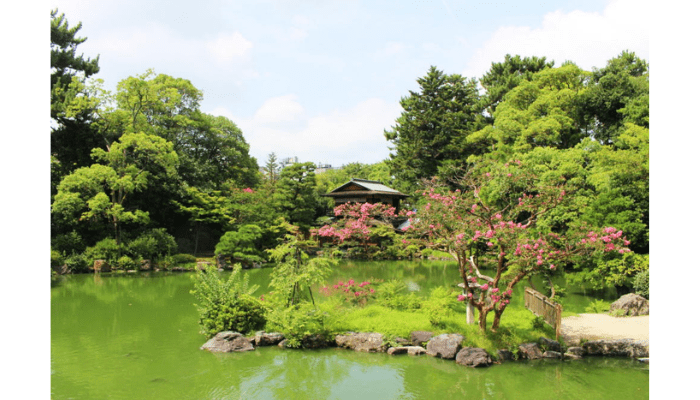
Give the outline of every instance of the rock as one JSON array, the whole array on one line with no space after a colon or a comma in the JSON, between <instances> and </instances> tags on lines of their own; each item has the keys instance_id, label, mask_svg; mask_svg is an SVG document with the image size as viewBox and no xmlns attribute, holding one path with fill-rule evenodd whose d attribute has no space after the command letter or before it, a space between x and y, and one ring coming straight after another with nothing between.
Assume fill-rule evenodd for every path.
<instances>
[{"instance_id":1,"label":"rock","mask_svg":"<svg viewBox=\"0 0 700 400\"><path fill-rule=\"evenodd\" d=\"M649 358L647 357L645 358L638 358L637 360L642 363L649 364Z\"/></svg>"},{"instance_id":2,"label":"rock","mask_svg":"<svg viewBox=\"0 0 700 400\"><path fill-rule=\"evenodd\" d=\"M463 335L459 334L441 334L440 336L434 337L428 342L426 350L427 354L435 357L439 357L445 359L454 359L457 353L461 348L461 342L465 339Z\"/></svg>"},{"instance_id":3,"label":"rock","mask_svg":"<svg viewBox=\"0 0 700 400\"><path fill-rule=\"evenodd\" d=\"M152 266L151 265L151 261L147 259L143 259L145 260L141 260L140 265L140 270L151 270Z\"/></svg>"},{"instance_id":4,"label":"rock","mask_svg":"<svg viewBox=\"0 0 700 400\"><path fill-rule=\"evenodd\" d=\"M625 316L630 316L649 315L649 301L638 294L631 293L622 296L618 300L611 304L610 309L611 315L616 310L623 310Z\"/></svg>"},{"instance_id":5,"label":"rock","mask_svg":"<svg viewBox=\"0 0 700 400\"><path fill-rule=\"evenodd\" d=\"M556 359L561 359L562 357L562 353L548 350L549 351L545 351L543 355L543 358Z\"/></svg>"},{"instance_id":6,"label":"rock","mask_svg":"<svg viewBox=\"0 0 700 400\"><path fill-rule=\"evenodd\" d=\"M400 346L411 346L412 344L412 342L408 340L403 338L397 337L394 341Z\"/></svg>"},{"instance_id":7,"label":"rock","mask_svg":"<svg viewBox=\"0 0 700 400\"><path fill-rule=\"evenodd\" d=\"M561 344L558 341L550 339L544 337L540 337L539 340L539 344L543 346L544 346L545 350L547 350L557 352L562 352Z\"/></svg>"},{"instance_id":8,"label":"rock","mask_svg":"<svg viewBox=\"0 0 700 400\"><path fill-rule=\"evenodd\" d=\"M225 269L229 266L228 265L224 256L220 254L219 254L217 255L216 256L216 265L218 269Z\"/></svg>"},{"instance_id":9,"label":"rock","mask_svg":"<svg viewBox=\"0 0 700 400\"><path fill-rule=\"evenodd\" d=\"M111 267L106 260L100 260L95 260L93 266L93 270L96 272L109 272L111 271Z\"/></svg>"},{"instance_id":10,"label":"rock","mask_svg":"<svg viewBox=\"0 0 700 400\"><path fill-rule=\"evenodd\" d=\"M408 346L408 355L413 356L423 355L426 354L426 349L420 346Z\"/></svg>"},{"instance_id":11,"label":"rock","mask_svg":"<svg viewBox=\"0 0 700 400\"><path fill-rule=\"evenodd\" d=\"M417 346L401 346L399 347L392 347L387 350L387 354L392 355L407 354L415 356L416 355L421 355L426 353L426 351L423 347Z\"/></svg>"},{"instance_id":12,"label":"rock","mask_svg":"<svg viewBox=\"0 0 700 400\"><path fill-rule=\"evenodd\" d=\"M286 339L282 340L282 341L278 343L278 347L282 348L284 348L282 349L287 348L287 339Z\"/></svg>"},{"instance_id":13,"label":"rock","mask_svg":"<svg viewBox=\"0 0 700 400\"><path fill-rule=\"evenodd\" d=\"M479 367L486 367L492 365L492 360L490 356L484 349L480 348L465 347L461 349L456 356L456 363L461 364L459 365L469 366L474 368Z\"/></svg>"},{"instance_id":14,"label":"rock","mask_svg":"<svg viewBox=\"0 0 700 400\"><path fill-rule=\"evenodd\" d=\"M539 359L543 357L543 355L537 343L525 343L520 345L519 346L519 352L520 356L524 359Z\"/></svg>"},{"instance_id":15,"label":"rock","mask_svg":"<svg viewBox=\"0 0 700 400\"><path fill-rule=\"evenodd\" d=\"M329 347L329 342L320 334L314 334L312 335L308 335L302 338L301 343L301 347L307 349L311 349L324 348Z\"/></svg>"},{"instance_id":16,"label":"rock","mask_svg":"<svg viewBox=\"0 0 700 400\"><path fill-rule=\"evenodd\" d=\"M369 333L365 332L361 333L349 332L344 335L338 335L335 337L335 341L338 347L351 349L356 351L369 352L386 352L387 346L384 342L384 336L380 333Z\"/></svg>"},{"instance_id":17,"label":"rock","mask_svg":"<svg viewBox=\"0 0 700 400\"><path fill-rule=\"evenodd\" d=\"M218 333L212 338L199 348L202 350L207 350L211 352L239 352L255 350L249 339L243 336L241 333L228 331Z\"/></svg>"},{"instance_id":18,"label":"rock","mask_svg":"<svg viewBox=\"0 0 700 400\"><path fill-rule=\"evenodd\" d=\"M410 341L413 346L425 346L426 343L433 337L433 333L432 332L424 331L415 331L410 333Z\"/></svg>"},{"instance_id":19,"label":"rock","mask_svg":"<svg viewBox=\"0 0 700 400\"><path fill-rule=\"evenodd\" d=\"M584 357L574 354L566 352L563 356L565 359L578 360L583 358Z\"/></svg>"},{"instance_id":20,"label":"rock","mask_svg":"<svg viewBox=\"0 0 700 400\"><path fill-rule=\"evenodd\" d=\"M572 354L578 356L583 356L587 353L586 352L583 347L569 347L567 351L567 354Z\"/></svg>"},{"instance_id":21,"label":"rock","mask_svg":"<svg viewBox=\"0 0 700 400\"><path fill-rule=\"evenodd\" d=\"M254 342L255 346L265 346L276 345L281 342L284 338L283 334L275 332L276 333L267 333L263 331L255 333Z\"/></svg>"},{"instance_id":22,"label":"rock","mask_svg":"<svg viewBox=\"0 0 700 400\"><path fill-rule=\"evenodd\" d=\"M513 360L514 358L514 354L510 351L506 349L499 349L501 350L497 350L498 358L499 361L504 361Z\"/></svg>"},{"instance_id":23,"label":"rock","mask_svg":"<svg viewBox=\"0 0 700 400\"><path fill-rule=\"evenodd\" d=\"M635 341L631 339L602 339L600 340L595 340L584 343L582 347L585 351L587 355L616 356L624 356L636 358L649 357L649 346L648 341L643 340Z\"/></svg>"}]
</instances>

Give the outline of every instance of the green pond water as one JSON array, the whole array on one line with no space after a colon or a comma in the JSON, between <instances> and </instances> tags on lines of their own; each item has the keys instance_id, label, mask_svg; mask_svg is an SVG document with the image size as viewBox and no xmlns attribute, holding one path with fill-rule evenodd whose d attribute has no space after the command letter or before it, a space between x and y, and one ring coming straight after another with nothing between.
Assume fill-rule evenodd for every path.
<instances>
[{"instance_id":1,"label":"green pond water","mask_svg":"<svg viewBox=\"0 0 700 400\"><path fill-rule=\"evenodd\" d=\"M171 273L160 272L123 275L108 274L64 276L51 281L51 390L53 399L453 399L649 399L649 366L629 359L595 358L573 361L540 360L528 362L510 362L484 369L467 368L450 361L427 357L391 356L384 354L368 354L339 349L309 350L283 350L276 347L259 348L252 352L229 354L213 354L199 349L206 339L198 333L197 315L193 302L191 273ZM328 281L399 278L420 294L427 294L433 286L457 284L456 265L449 262L343 262ZM565 310L581 313L595 297L579 288L568 288ZM266 293L270 269L247 270L251 284L261 284L260 293ZM612 301L616 294L612 291L605 296ZM515 298L523 298L521 289Z\"/></svg>"}]
</instances>

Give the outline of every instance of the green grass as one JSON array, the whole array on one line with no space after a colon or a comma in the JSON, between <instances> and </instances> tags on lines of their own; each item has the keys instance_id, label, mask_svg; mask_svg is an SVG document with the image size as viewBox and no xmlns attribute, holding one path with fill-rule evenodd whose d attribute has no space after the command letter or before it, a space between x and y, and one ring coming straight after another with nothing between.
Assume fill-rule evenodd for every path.
<instances>
[{"instance_id":1,"label":"green grass","mask_svg":"<svg viewBox=\"0 0 700 400\"><path fill-rule=\"evenodd\" d=\"M463 346L484 348L488 352L495 355L497 350L502 349L516 350L518 345L527 342L535 342L542 336L554 339L555 331L547 325L540 329L533 328L532 322L535 318L531 312L523 307L509 307L503 315L499 330L495 333L490 332L490 328L493 321L493 312L487 319L487 332L482 332L477 325L466 325L465 314L452 311L446 316L442 318L438 326L431 324L427 313L419 310L407 312L392 309L378 305L369 305L364 308L354 308L340 307L336 304L333 310L325 310L329 312L326 322L326 328L333 332L340 333L348 331L361 332L376 332L384 334L387 340L391 341L397 337L408 339L412 331L431 331L436 335L444 333L458 333L465 336Z\"/></svg>"}]
</instances>

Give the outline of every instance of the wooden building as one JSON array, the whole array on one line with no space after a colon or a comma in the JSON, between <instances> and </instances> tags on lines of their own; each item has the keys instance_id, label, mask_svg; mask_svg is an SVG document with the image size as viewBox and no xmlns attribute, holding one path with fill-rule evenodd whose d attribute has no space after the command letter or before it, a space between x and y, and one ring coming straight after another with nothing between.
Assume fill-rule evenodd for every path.
<instances>
[{"instance_id":1,"label":"wooden building","mask_svg":"<svg viewBox=\"0 0 700 400\"><path fill-rule=\"evenodd\" d=\"M400 208L400 200L409 197L409 196L402 193L383 184L382 182L362 179L352 178L350 181L322 196L333 197L335 201L335 206L350 202L359 203L368 203L372 204L381 203L389 205L393 207L398 211Z\"/></svg>"}]
</instances>

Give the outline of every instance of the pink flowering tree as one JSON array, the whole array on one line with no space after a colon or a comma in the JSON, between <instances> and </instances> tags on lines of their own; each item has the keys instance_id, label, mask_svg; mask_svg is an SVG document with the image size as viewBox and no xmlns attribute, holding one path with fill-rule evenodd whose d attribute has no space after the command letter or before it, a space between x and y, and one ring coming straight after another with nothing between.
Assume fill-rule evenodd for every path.
<instances>
[{"instance_id":1,"label":"pink flowering tree","mask_svg":"<svg viewBox=\"0 0 700 400\"><path fill-rule=\"evenodd\" d=\"M317 230L311 230L312 234L321 237L331 239L334 244L350 242L356 242L361 245L366 255L372 238L372 227L383 224L391 226L389 220L397 215L394 207L379 203L374 204L366 203L346 203L336 207L333 212L338 219L333 224L325 225ZM404 211L398 215L405 215Z\"/></svg>"},{"instance_id":2,"label":"pink flowering tree","mask_svg":"<svg viewBox=\"0 0 700 400\"><path fill-rule=\"evenodd\" d=\"M528 169L517 160L503 165L490 164L485 168L474 168L461 178L449 185L434 180L428 183L423 194L426 203L411 220L411 234L422 239L426 246L451 254L458 263L463 292L457 299L467 303L467 323L473 323L473 308L479 311L479 327L485 331L488 313L494 312L494 318L491 330L496 331L500 325L501 317L508 306L515 286L523 280L561 268L574 257L601 251L629 252L625 246L629 244L622 232L612 227L593 229L584 225L553 228L549 220L554 210L567 202L567 177L559 175L542 173L543 166Z\"/></svg>"}]
</instances>

